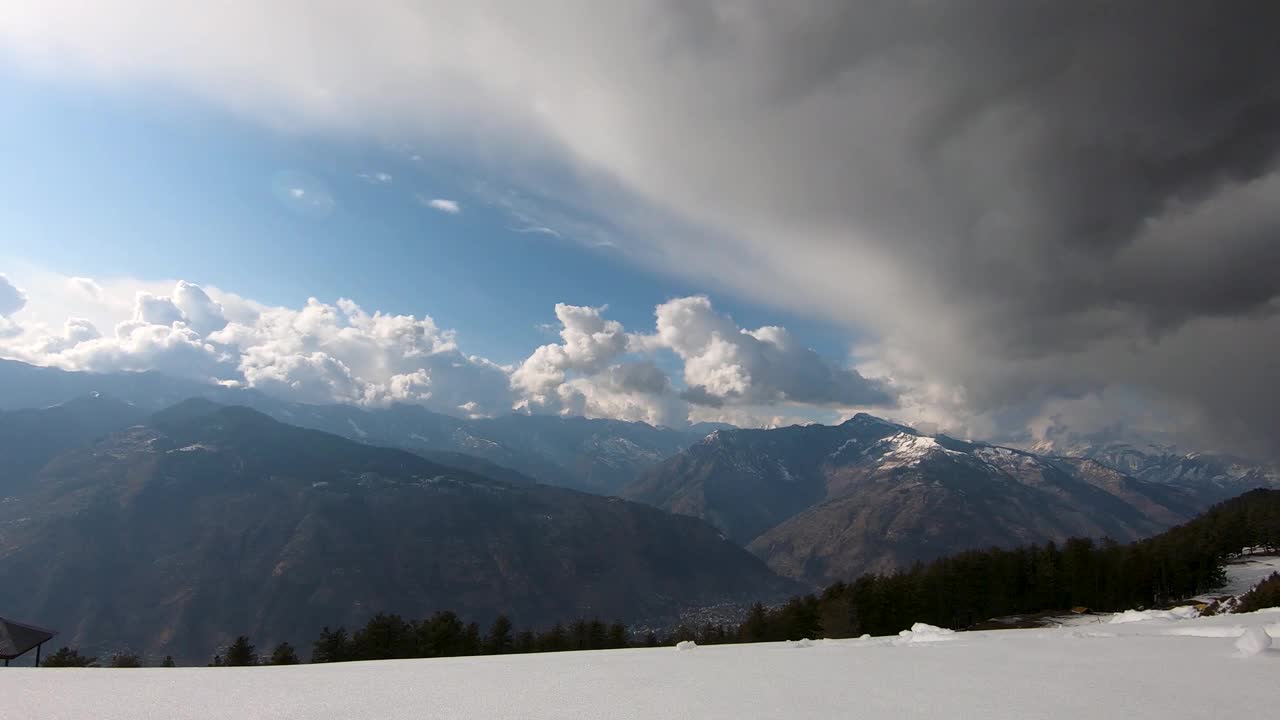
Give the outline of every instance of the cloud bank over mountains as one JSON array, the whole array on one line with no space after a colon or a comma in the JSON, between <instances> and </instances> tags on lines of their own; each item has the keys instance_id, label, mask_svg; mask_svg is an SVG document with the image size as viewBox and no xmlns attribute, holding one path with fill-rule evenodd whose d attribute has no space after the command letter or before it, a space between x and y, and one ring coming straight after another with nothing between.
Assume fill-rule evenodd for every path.
<instances>
[{"instance_id":1,"label":"cloud bank over mountains","mask_svg":"<svg viewBox=\"0 0 1280 720\"><path fill-rule=\"evenodd\" d=\"M863 377L856 369L836 366L796 341L784 328L771 326L751 330L738 326L732 318L716 311L705 295L669 300L655 307L655 332L648 334L627 333L620 323L603 318L604 309L557 304L561 343L540 346L512 374L512 386L522 393L520 408L671 424L674 417L752 424L773 424L777 418L745 420L750 415L720 412L725 408L768 408L782 405L839 408L892 405L893 398L879 381ZM677 390L669 377L653 363L652 354L670 350L681 362L683 390Z\"/></svg>"},{"instance_id":2,"label":"cloud bank over mountains","mask_svg":"<svg viewBox=\"0 0 1280 720\"><path fill-rule=\"evenodd\" d=\"M702 296L676 299L657 307L655 333L631 333L604 315L606 309L557 304L561 342L536 348L522 363L510 368L462 351L455 331L439 328L431 318L370 312L347 298L331 304L312 298L301 308L272 307L226 292L180 280L164 295L147 289L132 290L132 311L104 329L84 317L72 316L56 327L34 317L42 298L32 297L0 274L7 331L0 339L0 356L68 370L99 372L156 370L191 379L252 388L300 402L383 406L396 402L420 404L438 411L465 416L491 416L516 411L609 417L678 426L691 420L727 419L754 424L774 422L778 408L833 413L853 405L886 404L892 399L879 384L797 345L783 328L742 329ZM109 297L110 292L128 292L127 282L106 289L91 279L77 277L42 286L57 308L80 303L86 310L125 306L124 299ZM664 351L683 363L683 376L675 383L657 363Z\"/></svg>"},{"instance_id":3,"label":"cloud bank over mountains","mask_svg":"<svg viewBox=\"0 0 1280 720\"><path fill-rule=\"evenodd\" d=\"M584 184L559 188L560 201L616 219L630 257L726 291L842 323L872 339L858 348L859 368L885 380L880 388L811 367L790 378L774 362L805 362L783 333L765 329L706 340L698 307L670 307L675 325L655 332L684 362L684 401L698 408L784 396L846 402L892 392L907 419L964 434L987 436L1158 408L1168 428L1238 449L1280 455L1280 206L1279 5L1246 0L1225 10L1207 3L994 1L981 3L700 1L420 2L311 3L231 1L211 7L145 0L106 4L50 0L5 3L0 44L44 71L122 81L171 83L268 125L458 141L512 148L510 177L537 177L538 161L571 166ZM665 397L652 370L625 360L606 322L578 347L576 331L517 370L517 388L532 402L549 406L637 409L634 398ZM140 352L185 352L210 341L192 329L147 325L122 340ZM317 360L315 385L343 386L342 373ZM626 353L647 342L628 336Z\"/></svg>"}]
</instances>

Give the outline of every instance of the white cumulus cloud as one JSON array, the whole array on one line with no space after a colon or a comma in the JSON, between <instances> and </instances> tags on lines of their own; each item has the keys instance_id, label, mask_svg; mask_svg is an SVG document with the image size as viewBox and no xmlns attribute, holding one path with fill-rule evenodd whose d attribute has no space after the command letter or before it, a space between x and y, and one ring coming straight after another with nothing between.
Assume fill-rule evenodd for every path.
<instances>
[{"instance_id":1,"label":"white cumulus cloud","mask_svg":"<svg viewBox=\"0 0 1280 720\"><path fill-rule=\"evenodd\" d=\"M574 306L560 303L555 306L555 314L561 325L561 343L544 345L536 349L512 375L512 385L538 402L546 402L548 393L565 382L567 373L573 371L589 374L598 372L627 349L628 337L621 323L603 318L602 314L605 308Z\"/></svg>"},{"instance_id":2,"label":"white cumulus cloud","mask_svg":"<svg viewBox=\"0 0 1280 720\"><path fill-rule=\"evenodd\" d=\"M70 277L67 282L69 286L88 297L94 300L100 300L103 295L103 289L97 282L90 278L82 277Z\"/></svg>"},{"instance_id":3,"label":"white cumulus cloud","mask_svg":"<svg viewBox=\"0 0 1280 720\"><path fill-rule=\"evenodd\" d=\"M136 297L135 309L133 320L138 323L156 325L170 325L174 323L183 322L185 316L169 296L157 296L147 292L139 292Z\"/></svg>"},{"instance_id":4,"label":"white cumulus cloud","mask_svg":"<svg viewBox=\"0 0 1280 720\"><path fill-rule=\"evenodd\" d=\"M811 349L800 344L785 328L770 326L749 330L740 327L728 316L717 312L705 295L673 299L656 308L656 333L639 341L644 344L672 349L684 362L684 379L689 388L684 397L700 405L794 403L840 406L889 404L891 400L889 393L878 381L865 378L853 369L836 366Z\"/></svg>"},{"instance_id":5,"label":"white cumulus cloud","mask_svg":"<svg viewBox=\"0 0 1280 720\"><path fill-rule=\"evenodd\" d=\"M772 423L782 418L774 406L786 406L802 418L806 409L891 404L891 395L879 381L866 379L854 369L839 367L797 342L785 328L768 326L749 331L738 326L729 317L715 311L707 297L695 296L671 300L656 307L655 333L629 334L620 323L602 317L605 309L557 304L561 343L539 346L511 375L512 386L522 395L525 410L642 420L657 424L682 424L689 420L749 419ZM685 391L677 392L671 380L652 359L664 351L672 351L682 362Z\"/></svg>"},{"instance_id":6,"label":"white cumulus cloud","mask_svg":"<svg viewBox=\"0 0 1280 720\"><path fill-rule=\"evenodd\" d=\"M654 332L636 335L605 315L607 308L556 304L559 342L541 345L517 366L505 367L461 349L456 332L438 326L431 317L368 311L350 298L327 302L312 297L299 307L270 306L227 292L181 280L169 285L63 277L41 280L40 293L22 301L30 312L45 304L66 313L60 325L44 320L6 318L0 332L0 356L68 370L101 372L155 370L182 377L253 388L289 400L317 403L337 402L368 406L410 403L469 418L520 411L614 418L680 426L692 418L771 422L783 417L804 417L806 410L885 400L884 392L854 371L836 366L800 345L782 328L769 326L747 331L716 311L706 297L679 298L656 307ZM662 368L667 360L682 362L683 389ZM12 298L19 297L14 284L0 275ZM8 309L21 307L11 298Z\"/></svg>"},{"instance_id":7,"label":"white cumulus cloud","mask_svg":"<svg viewBox=\"0 0 1280 720\"><path fill-rule=\"evenodd\" d=\"M134 289L132 305L111 293L129 292L130 283L113 282L106 287L86 277L45 284L45 290L65 289L64 295L48 297L50 306L117 310L112 333L103 334L92 321L73 315L56 331L39 322L21 325L8 321L0 343L0 356L69 370L108 371L158 370L178 376L243 385L293 400L380 405L396 402L418 403L445 412L488 415L510 411L513 401L507 369L459 350L453 332L437 327L431 318L367 312L349 299L329 304L312 298L301 308L274 307L185 281L177 281L168 292Z\"/></svg>"},{"instance_id":8,"label":"white cumulus cloud","mask_svg":"<svg viewBox=\"0 0 1280 720\"><path fill-rule=\"evenodd\" d=\"M461 213L461 206L457 201L449 199L439 198L422 198L422 201L426 206L444 213L455 215Z\"/></svg>"}]
</instances>

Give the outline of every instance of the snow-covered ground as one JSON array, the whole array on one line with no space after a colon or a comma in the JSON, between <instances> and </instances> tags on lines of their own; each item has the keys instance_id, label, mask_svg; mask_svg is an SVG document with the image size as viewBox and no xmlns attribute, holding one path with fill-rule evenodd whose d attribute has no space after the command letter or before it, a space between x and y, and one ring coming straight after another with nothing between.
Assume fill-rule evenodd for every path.
<instances>
[{"instance_id":1,"label":"snow-covered ground","mask_svg":"<svg viewBox=\"0 0 1280 720\"><path fill-rule=\"evenodd\" d=\"M708 647L641 649L495 657L372 662L275 668L85 669L0 668L0 705L6 717L51 720L128 720L200 718L341 718L345 720L415 718L610 718L695 718L703 720L751 718L946 718L1017 719L1267 717L1280 708L1280 650L1268 648L1280 634L1280 609L1250 614L1186 619L1146 619L1088 627L949 633L924 626L901 637Z\"/></svg>"},{"instance_id":2,"label":"snow-covered ground","mask_svg":"<svg viewBox=\"0 0 1280 720\"><path fill-rule=\"evenodd\" d=\"M1226 585L1202 596L1202 600L1216 599L1227 596L1238 596L1247 592L1260 582L1272 574L1280 571L1280 555L1252 555L1240 558L1227 564L1225 568L1227 579Z\"/></svg>"}]
</instances>

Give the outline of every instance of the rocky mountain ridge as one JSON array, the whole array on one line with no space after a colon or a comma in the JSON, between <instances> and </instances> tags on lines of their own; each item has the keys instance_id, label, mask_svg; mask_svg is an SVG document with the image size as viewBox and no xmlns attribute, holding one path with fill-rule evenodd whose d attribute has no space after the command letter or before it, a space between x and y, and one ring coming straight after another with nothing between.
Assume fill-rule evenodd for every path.
<instances>
[{"instance_id":1,"label":"rocky mountain ridge","mask_svg":"<svg viewBox=\"0 0 1280 720\"><path fill-rule=\"evenodd\" d=\"M1202 493L1172 484L1139 479L1089 458L1048 458L1027 451L924 434L905 426L861 413L839 426L808 425L770 430L718 431L646 473L623 492L626 497L707 520L766 560L778 573L818 585L871 571L882 572L963 549L1064 539L1074 535L1128 540L1152 534L1191 517L1211 501Z\"/></svg>"}]
</instances>

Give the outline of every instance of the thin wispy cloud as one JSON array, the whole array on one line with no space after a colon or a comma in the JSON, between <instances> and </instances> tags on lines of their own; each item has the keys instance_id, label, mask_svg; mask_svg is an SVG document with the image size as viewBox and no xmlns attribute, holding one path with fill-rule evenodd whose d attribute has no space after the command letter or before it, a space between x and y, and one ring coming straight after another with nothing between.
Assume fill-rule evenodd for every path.
<instances>
[{"instance_id":1,"label":"thin wispy cloud","mask_svg":"<svg viewBox=\"0 0 1280 720\"><path fill-rule=\"evenodd\" d=\"M372 184L391 184L393 181L393 176L386 172L377 171L379 172L363 172L358 174L357 178L365 182Z\"/></svg>"},{"instance_id":2,"label":"thin wispy cloud","mask_svg":"<svg viewBox=\"0 0 1280 720\"><path fill-rule=\"evenodd\" d=\"M334 208L334 201L331 195L324 191L299 187L292 187L287 190L288 198L292 201L294 208L309 214L326 215Z\"/></svg>"},{"instance_id":3,"label":"thin wispy cloud","mask_svg":"<svg viewBox=\"0 0 1280 720\"><path fill-rule=\"evenodd\" d=\"M511 232L530 234L543 234L559 238L563 237L561 233L549 227L543 226L529 226L527 227L512 227L508 228Z\"/></svg>"},{"instance_id":4,"label":"thin wispy cloud","mask_svg":"<svg viewBox=\"0 0 1280 720\"><path fill-rule=\"evenodd\" d=\"M335 198L322 180L308 173L294 170L284 170L275 174L272 179L272 189L278 199L290 210L309 217L318 218L327 216L335 209L336 203Z\"/></svg>"}]
</instances>

